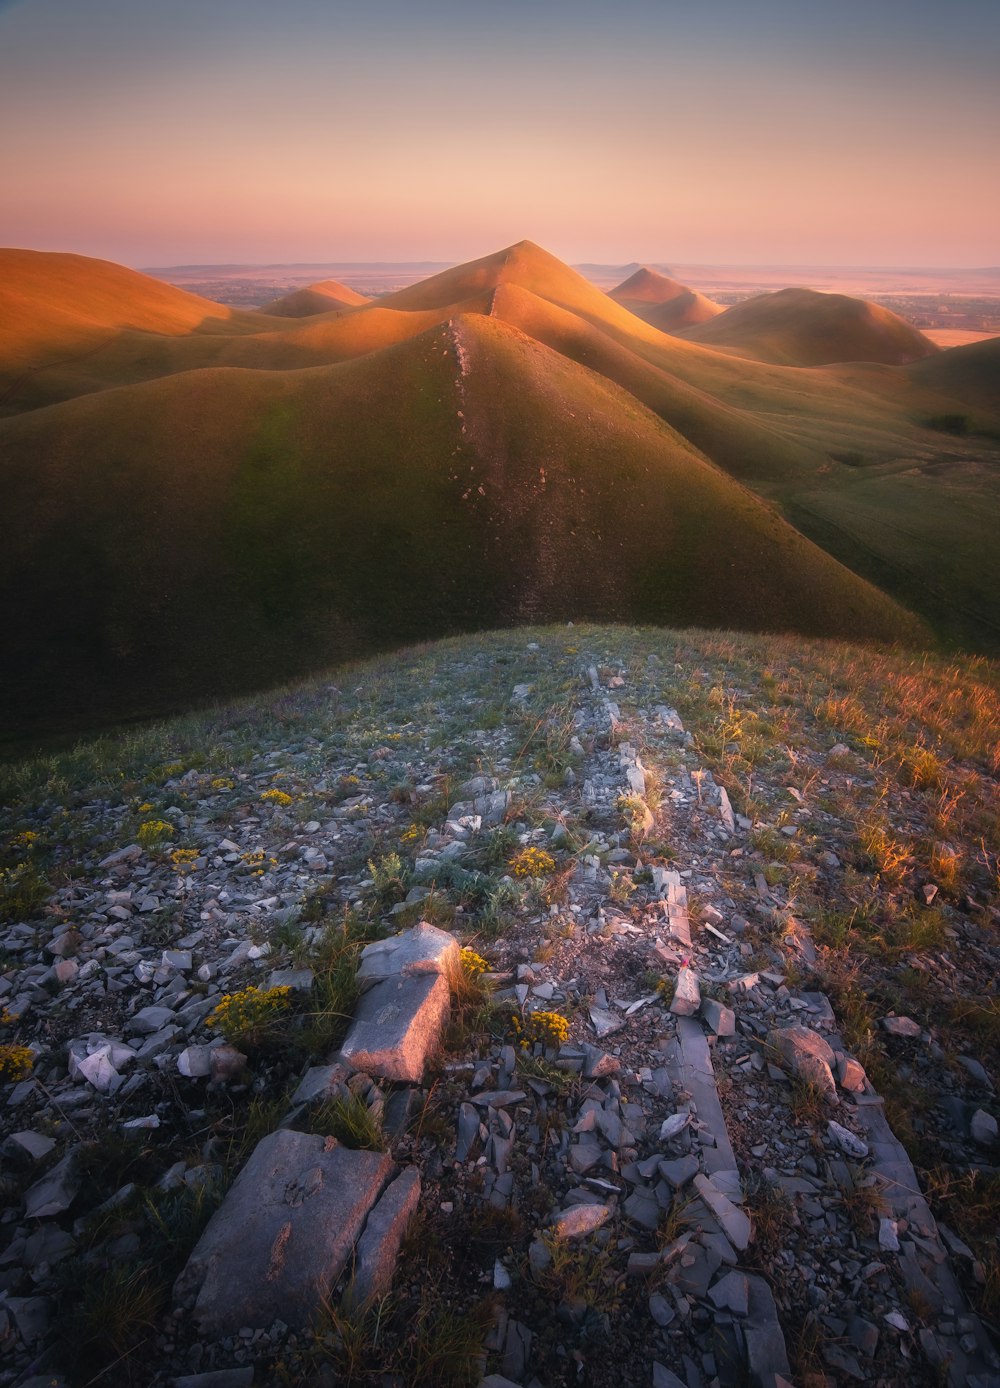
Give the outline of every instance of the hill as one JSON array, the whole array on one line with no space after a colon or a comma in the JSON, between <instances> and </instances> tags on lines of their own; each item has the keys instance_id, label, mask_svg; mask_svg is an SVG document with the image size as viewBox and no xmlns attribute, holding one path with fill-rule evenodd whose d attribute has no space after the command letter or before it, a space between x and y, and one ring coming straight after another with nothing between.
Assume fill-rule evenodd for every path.
<instances>
[{"instance_id":1,"label":"hill","mask_svg":"<svg viewBox=\"0 0 1000 1388\"><path fill-rule=\"evenodd\" d=\"M948 350L914 364L908 369L911 379L965 404L994 418L1000 417L1000 337L993 337L984 341Z\"/></svg>"},{"instance_id":2,"label":"hill","mask_svg":"<svg viewBox=\"0 0 1000 1388\"><path fill-rule=\"evenodd\" d=\"M20 595L7 611L8 718L75 721L96 707L120 715L148 711L262 680L407 639L526 620L584 618L677 621L889 639L918 637L920 628L903 610L803 538L768 506L714 466L626 391L496 319L465 315L394 347L336 366L280 372L212 368L94 394L0 422L0 473L11 539L0 556L0 589Z\"/></svg>"},{"instance_id":3,"label":"hill","mask_svg":"<svg viewBox=\"0 0 1000 1388\"><path fill-rule=\"evenodd\" d=\"M891 311L867 301L840 294L828 294L802 288L791 288L758 296L730 308L716 318L685 330L684 338L762 361L795 366L816 366L839 362L872 362L899 366L936 353L938 349L922 334Z\"/></svg>"},{"instance_id":4,"label":"hill","mask_svg":"<svg viewBox=\"0 0 1000 1388\"><path fill-rule=\"evenodd\" d=\"M647 267L641 267L633 275L609 292L610 296L640 318L665 332L671 332L705 321L723 312L722 307L697 291L693 291L678 281Z\"/></svg>"},{"instance_id":5,"label":"hill","mask_svg":"<svg viewBox=\"0 0 1000 1388\"><path fill-rule=\"evenodd\" d=\"M264 304L256 311L280 317L299 318L357 307L369 303L369 299L335 280L326 280L289 293Z\"/></svg>"}]
</instances>

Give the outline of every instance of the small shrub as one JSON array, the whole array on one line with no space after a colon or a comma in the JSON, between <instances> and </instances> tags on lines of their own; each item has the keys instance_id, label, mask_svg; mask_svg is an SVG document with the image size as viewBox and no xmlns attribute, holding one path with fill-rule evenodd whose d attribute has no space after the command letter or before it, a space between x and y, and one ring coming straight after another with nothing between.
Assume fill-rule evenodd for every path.
<instances>
[{"instance_id":1,"label":"small shrub","mask_svg":"<svg viewBox=\"0 0 1000 1388\"><path fill-rule=\"evenodd\" d=\"M11 922L30 919L49 898L51 887L32 860L28 859L0 871L0 921Z\"/></svg>"},{"instance_id":2,"label":"small shrub","mask_svg":"<svg viewBox=\"0 0 1000 1388\"><path fill-rule=\"evenodd\" d=\"M29 1047L3 1043L0 1047L0 1083L7 1083L16 1082L26 1078L30 1075L33 1067L35 1056Z\"/></svg>"},{"instance_id":3,"label":"small shrub","mask_svg":"<svg viewBox=\"0 0 1000 1388\"><path fill-rule=\"evenodd\" d=\"M285 985L264 990L252 986L224 996L205 1020L206 1026L217 1030L235 1045L258 1046L290 1005L291 988Z\"/></svg>"},{"instance_id":4,"label":"small shrub","mask_svg":"<svg viewBox=\"0 0 1000 1388\"><path fill-rule=\"evenodd\" d=\"M285 807L290 806L293 802L293 797L286 792L276 788L272 788L261 793L260 800L265 803L273 805L277 807Z\"/></svg>"},{"instance_id":5,"label":"small shrub","mask_svg":"<svg viewBox=\"0 0 1000 1388\"><path fill-rule=\"evenodd\" d=\"M557 1049L568 1041L570 1028L568 1019L561 1014L549 1011L536 1011L523 1018L516 1014L511 1017L511 1025L519 1045L525 1049L538 1042L547 1048Z\"/></svg>"},{"instance_id":6,"label":"small shrub","mask_svg":"<svg viewBox=\"0 0 1000 1388\"><path fill-rule=\"evenodd\" d=\"M175 827L170 823L162 819L154 819L142 822L137 832L137 840L141 846L147 850L164 841L171 839L175 833Z\"/></svg>"},{"instance_id":7,"label":"small shrub","mask_svg":"<svg viewBox=\"0 0 1000 1388\"><path fill-rule=\"evenodd\" d=\"M183 873L191 870L196 859L200 856L197 849L177 848L170 853L170 861L176 871Z\"/></svg>"},{"instance_id":8,"label":"small shrub","mask_svg":"<svg viewBox=\"0 0 1000 1388\"><path fill-rule=\"evenodd\" d=\"M547 852L534 846L529 846L524 848L513 857L508 864L510 873L516 878L541 877L553 872L556 866L555 859Z\"/></svg>"}]
</instances>

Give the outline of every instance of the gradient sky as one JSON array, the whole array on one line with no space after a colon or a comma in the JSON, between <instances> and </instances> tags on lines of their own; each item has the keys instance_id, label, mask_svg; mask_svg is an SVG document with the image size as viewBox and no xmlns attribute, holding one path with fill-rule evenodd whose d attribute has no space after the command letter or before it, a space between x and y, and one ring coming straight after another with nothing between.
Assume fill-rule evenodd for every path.
<instances>
[{"instance_id":1,"label":"gradient sky","mask_svg":"<svg viewBox=\"0 0 1000 1388\"><path fill-rule=\"evenodd\" d=\"M463 260L528 236L569 261L941 266L1000 264L1000 4L995 0L625 0L39 0L0 0L0 244L82 252L134 265L410 259Z\"/></svg>"}]
</instances>

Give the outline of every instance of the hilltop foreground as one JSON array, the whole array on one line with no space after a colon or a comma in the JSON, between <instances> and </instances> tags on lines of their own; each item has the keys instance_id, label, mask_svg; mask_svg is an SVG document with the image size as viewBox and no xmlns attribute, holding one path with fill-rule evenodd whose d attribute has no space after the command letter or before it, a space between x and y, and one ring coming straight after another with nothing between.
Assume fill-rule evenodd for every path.
<instances>
[{"instance_id":1,"label":"hilltop foreground","mask_svg":"<svg viewBox=\"0 0 1000 1388\"><path fill-rule=\"evenodd\" d=\"M477 1385L487 1373L520 1385L837 1384L995 1383L1000 1179L997 1168L1000 684L996 667L775 637L571 626L452 640L334 671L309 684L8 770L2 792L4 1173L2 1381L163 1387L188 1375L246 1367L239 1383ZM346 1069L328 1065L382 982L359 999L355 971L362 945L425 921L466 947L450 982L450 1025L414 1076L389 1078L376 1048ZM267 1312L292 1273L319 1277L299 1242L334 1161L397 1176L398 1216L368 1222L353 1263L349 1243L288 1315ZM207 1240L232 1232L239 1174L253 1154L313 1143L310 1169L277 1169L275 1205L245 1208L235 1228L239 1253L214 1271L217 1302L189 1304ZM266 1213L279 1233L258 1272L256 1226ZM429 997L448 991L433 971L404 985ZM377 1278L379 1296L359 1306L353 1272Z\"/></svg>"},{"instance_id":2,"label":"hilltop foreground","mask_svg":"<svg viewBox=\"0 0 1000 1388\"><path fill-rule=\"evenodd\" d=\"M105 262L23 251L0 252L0 478L7 524L0 559L7 660L0 710L6 736L43 736L190 706L403 642L527 621L588 620L691 624L925 645L935 637L989 651L1000 638L996 611L999 401L993 344L941 353L893 316L855 299L798 291L766 296L669 335L530 242L522 242L370 302L352 303L336 284L316 287L336 307L301 317L231 310ZM656 297L679 287L646 275L637 292Z\"/></svg>"}]
</instances>

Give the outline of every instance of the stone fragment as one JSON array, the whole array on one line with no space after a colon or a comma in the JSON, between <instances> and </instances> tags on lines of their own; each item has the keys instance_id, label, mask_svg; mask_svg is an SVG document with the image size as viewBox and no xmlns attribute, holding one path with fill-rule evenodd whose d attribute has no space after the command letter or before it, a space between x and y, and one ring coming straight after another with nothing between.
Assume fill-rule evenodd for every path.
<instances>
[{"instance_id":1,"label":"stone fragment","mask_svg":"<svg viewBox=\"0 0 1000 1388\"><path fill-rule=\"evenodd\" d=\"M893 1015L882 1018L880 1024L887 1033L895 1037L918 1038L921 1034L921 1026L910 1017Z\"/></svg>"},{"instance_id":2,"label":"stone fragment","mask_svg":"<svg viewBox=\"0 0 1000 1388\"><path fill-rule=\"evenodd\" d=\"M747 1319L742 1323L750 1380L754 1384L774 1384L777 1375L790 1380L790 1369L784 1340L771 1290L764 1278L754 1274L747 1274L749 1294Z\"/></svg>"},{"instance_id":3,"label":"stone fragment","mask_svg":"<svg viewBox=\"0 0 1000 1388\"><path fill-rule=\"evenodd\" d=\"M682 965L678 971L673 998L670 1005L670 1013L679 1016L692 1016L698 1012L701 1002L701 994L697 976L694 971Z\"/></svg>"},{"instance_id":4,"label":"stone fragment","mask_svg":"<svg viewBox=\"0 0 1000 1388\"><path fill-rule=\"evenodd\" d=\"M243 1326L267 1329L277 1317L299 1331L306 1328L351 1257L355 1243L393 1168L388 1154L348 1150L332 1139L282 1128L260 1142L208 1224L174 1288L175 1301L191 1308L202 1333L216 1337L237 1334Z\"/></svg>"},{"instance_id":5,"label":"stone fragment","mask_svg":"<svg viewBox=\"0 0 1000 1388\"><path fill-rule=\"evenodd\" d=\"M591 1233L602 1226L610 1216L610 1209L603 1204L587 1203L574 1206L555 1215L552 1220L552 1233L559 1242L582 1237Z\"/></svg>"},{"instance_id":6,"label":"stone fragment","mask_svg":"<svg viewBox=\"0 0 1000 1388\"><path fill-rule=\"evenodd\" d=\"M687 1386L677 1375L657 1361L654 1361L652 1367L652 1388L687 1388Z\"/></svg>"},{"instance_id":7,"label":"stone fragment","mask_svg":"<svg viewBox=\"0 0 1000 1388\"><path fill-rule=\"evenodd\" d=\"M205 1078L211 1074L211 1047L207 1045L194 1045L184 1049L177 1057L177 1069L182 1076L193 1078Z\"/></svg>"},{"instance_id":8,"label":"stone fragment","mask_svg":"<svg viewBox=\"0 0 1000 1388\"><path fill-rule=\"evenodd\" d=\"M837 1077L842 1088L850 1092L863 1092L867 1076L863 1066L855 1058L844 1055L837 1060Z\"/></svg>"},{"instance_id":9,"label":"stone fragment","mask_svg":"<svg viewBox=\"0 0 1000 1388\"><path fill-rule=\"evenodd\" d=\"M718 1222L729 1241L737 1250L744 1251L748 1246L753 1233L749 1217L732 1202L714 1183L710 1177L701 1174L694 1176L694 1186L705 1203Z\"/></svg>"},{"instance_id":10,"label":"stone fragment","mask_svg":"<svg viewBox=\"0 0 1000 1388\"><path fill-rule=\"evenodd\" d=\"M653 1293L649 1296L648 1305L650 1315L654 1322L662 1328L669 1326L675 1318L675 1313L661 1293Z\"/></svg>"},{"instance_id":11,"label":"stone fragment","mask_svg":"<svg viewBox=\"0 0 1000 1388\"><path fill-rule=\"evenodd\" d=\"M121 1077L110 1060L110 1046L103 1046L77 1062L75 1069L78 1075L88 1081L99 1093L109 1093Z\"/></svg>"},{"instance_id":12,"label":"stone fragment","mask_svg":"<svg viewBox=\"0 0 1000 1388\"><path fill-rule=\"evenodd\" d=\"M177 1377L172 1380L173 1388L252 1388L254 1373L253 1365L235 1368L211 1370L207 1372Z\"/></svg>"},{"instance_id":13,"label":"stone fragment","mask_svg":"<svg viewBox=\"0 0 1000 1388\"><path fill-rule=\"evenodd\" d=\"M228 1043L209 1047L210 1077L213 1083L224 1083L239 1078L246 1068L248 1057L234 1046Z\"/></svg>"},{"instance_id":14,"label":"stone fragment","mask_svg":"<svg viewBox=\"0 0 1000 1388\"><path fill-rule=\"evenodd\" d=\"M53 1168L27 1191L25 1198L25 1213L28 1218L44 1218L62 1213L70 1207L82 1184L82 1177L78 1169L77 1148L69 1151Z\"/></svg>"},{"instance_id":15,"label":"stone fragment","mask_svg":"<svg viewBox=\"0 0 1000 1388\"><path fill-rule=\"evenodd\" d=\"M599 1038L612 1034L622 1029L625 1024L624 1019L606 1009L591 1005L589 1009L590 1019Z\"/></svg>"},{"instance_id":16,"label":"stone fragment","mask_svg":"<svg viewBox=\"0 0 1000 1388\"><path fill-rule=\"evenodd\" d=\"M973 1057L960 1054L957 1058L959 1064L964 1068L971 1078L989 1092L993 1092L994 1087L987 1072L979 1060Z\"/></svg>"},{"instance_id":17,"label":"stone fragment","mask_svg":"<svg viewBox=\"0 0 1000 1388\"><path fill-rule=\"evenodd\" d=\"M176 1020L173 1010L166 1007L153 1005L143 1008L127 1021L126 1030L135 1034L144 1035L150 1035L172 1023Z\"/></svg>"},{"instance_id":18,"label":"stone fragment","mask_svg":"<svg viewBox=\"0 0 1000 1388\"><path fill-rule=\"evenodd\" d=\"M389 1185L369 1214L366 1225L356 1247L354 1280L351 1290L351 1298L355 1304L362 1304L383 1295L390 1287L399 1249L408 1225L419 1203L421 1184L418 1168L408 1167Z\"/></svg>"},{"instance_id":19,"label":"stone fragment","mask_svg":"<svg viewBox=\"0 0 1000 1388\"><path fill-rule=\"evenodd\" d=\"M878 1241L880 1249L884 1251L898 1252L900 1247L896 1221L890 1217L880 1217Z\"/></svg>"},{"instance_id":20,"label":"stone fragment","mask_svg":"<svg viewBox=\"0 0 1000 1388\"><path fill-rule=\"evenodd\" d=\"M341 1051L343 1058L356 1068L385 1079L413 1083L421 1081L427 1059L437 1047L450 1010L449 983L442 973L424 972L405 977L386 977L362 995Z\"/></svg>"},{"instance_id":21,"label":"stone fragment","mask_svg":"<svg viewBox=\"0 0 1000 1388\"><path fill-rule=\"evenodd\" d=\"M836 1084L832 1071L835 1060L834 1053L825 1039L812 1029L796 1024L791 1026L772 1030L768 1037L768 1044L779 1053L798 1077L814 1085L832 1096L836 1096Z\"/></svg>"},{"instance_id":22,"label":"stone fragment","mask_svg":"<svg viewBox=\"0 0 1000 1388\"><path fill-rule=\"evenodd\" d=\"M308 968L296 969L295 968L271 970L268 980L268 988L289 987L293 992L307 993L311 990L314 980L314 971Z\"/></svg>"},{"instance_id":23,"label":"stone fragment","mask_svg":"<svg viewBox=\"0 0 1000 1388\"><path fill-rule=\"evenodd\" d=\"M683 1188L699 1172L699 1161L692 1153L678 1159L658 1161L658 1171L675 1190Z\"/></svg>"},{"instance_id":24,"label":"stone fragment","mask_svg":"<svg viewBox=\"0 0 1000 1388\"><path fill-rule=\"evenodd\" d=\"M733 1036L736 1032L736 1017L734 1011L715 999L702 996L700 1008L700 1015L714 1034L721 1037Z\"/></svg>"},{"instance_id":25,"label":"stone fragment","mask_svg":"<svg viewBox=\"0 0 1000 1388\"><path fill-rule=\"evenodd\" d=\"M996 1143L998 1135L998 1126L997 1119L982 1109L977 1109L972 1116L970 1122L970 1132L973 1139L982 1146L990 1146Z\"/></svg>"},{"instance_id":26,"label":"stone fragment","mask_svg":"<svg viewBox=\"0 0 1000 1388\"><path fill-rule=\"evenodd\" d=\"M690 1124L690 1115L686 1113L675 1113L664 1120L661 1126L659 1137L661 1142L668 1143L679 1135Z\"/></svg>"},{"instance_id":27,"label":"stone fragment","mask_svg":"<svg viewBox=\"0 0 1000 1388\"><path fill-rule=\"evenodd\" d=\"M848 1129L833 1120L829 1120L827 1126L830 1137L845 1154L859 1160L867 1157L869 1149L867 1144Z\"/></svg>"},{"instance_id":28,"label":"stone fragment","mask_svg":"<svg viewBox=\"0 0 1000 1388\"><path fill-rule=\"evenodd\" d=\"M709 1290L709 1297L718 1310L727 1310L744 1318L748 1313L749 1288L746 1275L736 1271L731 1271L717 1280Z\"/></svg>"},{"instance_id":29,"label":"stone fragment","mask_svg":"<svg viewBox=\"0 0 1000 1388\"><path fill-rule=\"evenodd\" d=\"M508 1323L504 1346L502 1366L504 1374L517 1382L523 1378L527 1365L533 1335L531 1330L521 1322L511 1319Z\"/></svg>"},{"instance_id":30,"label":"stone fragment","mask_svg":"<svg viewBox=\"0 0 1000 1388\"><path fill-rule=\"evenodd\" d=\"M56 1145L55 1139L31 1130L22 1130L12 1134L4 1144L4 1155L27 1157L32 1161L40 1161L50 1154Z\"/></svg>"}]
</instances>

